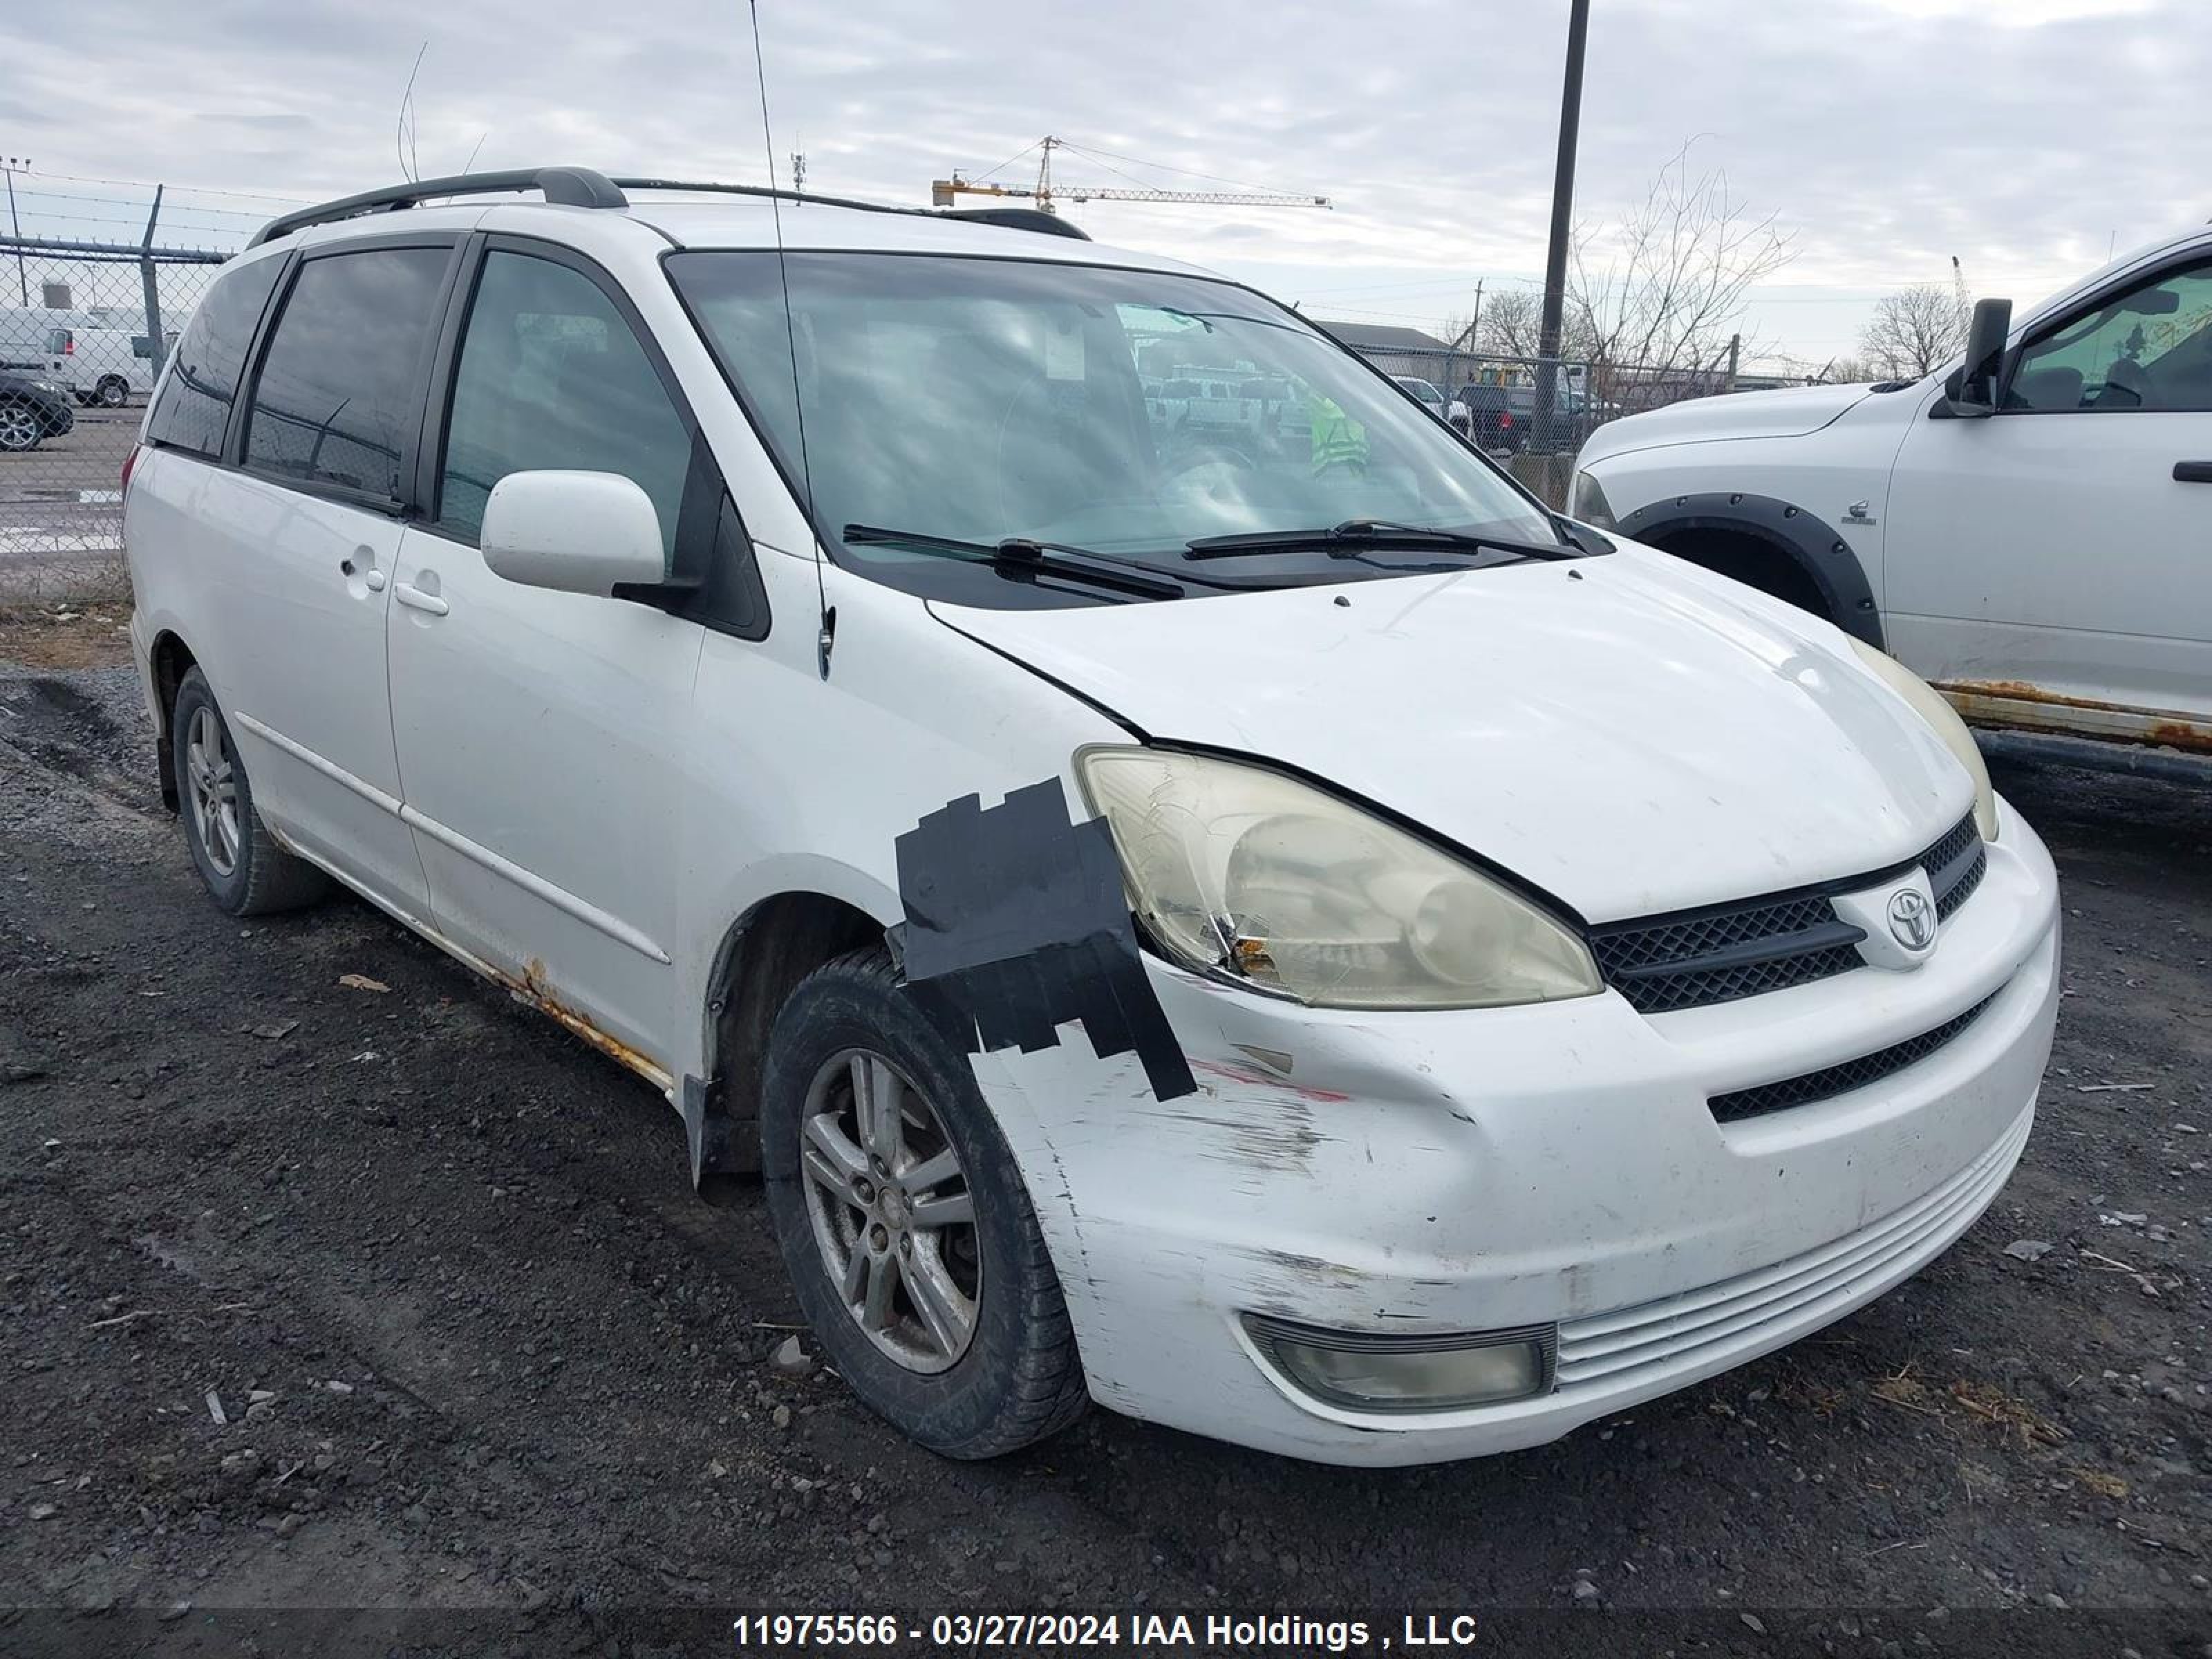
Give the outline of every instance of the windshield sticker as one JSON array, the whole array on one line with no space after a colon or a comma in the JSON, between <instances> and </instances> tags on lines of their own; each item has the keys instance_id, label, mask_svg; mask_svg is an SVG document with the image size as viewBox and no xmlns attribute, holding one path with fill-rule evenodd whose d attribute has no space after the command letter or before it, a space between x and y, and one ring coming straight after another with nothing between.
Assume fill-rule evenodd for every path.
<instances>
[{"instance_id":1,"label":"windshield sticker","mask_svg":"<svg viewBox=\"0 0 2212 1659\"><path fill-rule=\"evenodd\" d=\"M1045 334L1045 370L1048 380L1081 381L1085 378L1085 356L1084 336L1079 327L1071 325L1048 325Z\"/></svg>"},{"instance_id":2,"label":"windshield sticker","mask_svg":"<svg viewBox=\"0 0 2212 1659\"><path fill-rule=\"evenodd\" d=\"M1060 783L1048 780L1010 792L1001 805L986 810L974 793L953 801L896 840L898 880L906 919L893 940L908 990L939 1030L964 1052L976 1054L1016 1047L1029 1054L1059 1044L1058 1025L1079 1019L1097 1057L1133 1053L1160 1101L1197 1091L1195 1079L1141 961L1117 855L1104 818L1071 823Z\"/></svg>"}]
</instances>

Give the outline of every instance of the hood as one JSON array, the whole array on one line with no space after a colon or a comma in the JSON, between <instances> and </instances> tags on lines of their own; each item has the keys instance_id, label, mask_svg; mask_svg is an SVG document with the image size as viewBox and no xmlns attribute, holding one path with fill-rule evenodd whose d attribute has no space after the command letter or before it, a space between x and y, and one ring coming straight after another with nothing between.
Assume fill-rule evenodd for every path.
<instances>
[{"instance_id":1,"label":"hood","mask_svg":"<svg viewBox=\"0 0 2212 1659\"><path fill-rule=\"evenodd\" d=\"M1780 437L1806 434L1827 425L1870 394L1871 386L1862 384L1796 387L1695 398L1608 422L1595 430L1583 452L1583 460L1654 446L1724 438Z\"/></svg>"},{"instance_id":2,"label":"hood","mask_svg":"<svg viewBox=\"0 0 2212 1659\"><path fill-rule=\"evenodd\" d=\"M1291 766L1388 808L1515 872L1594 922L1644 916L1869 872L1920 854L1970 809L1972 781L1925 721L1857 662L1844 635L1822 622L1652 551L1626 544L1612 556L1206 599L1061 610L987 610L931 602L938 618L1113 712L1157 743L1200 744Z\"/></svg>"}]
</instances>

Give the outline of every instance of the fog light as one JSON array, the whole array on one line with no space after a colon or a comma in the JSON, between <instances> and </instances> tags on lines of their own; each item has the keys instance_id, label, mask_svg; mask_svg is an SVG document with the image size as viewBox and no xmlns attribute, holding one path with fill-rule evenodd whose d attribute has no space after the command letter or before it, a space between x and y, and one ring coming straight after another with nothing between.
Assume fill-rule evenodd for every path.
<instances>
[{"instance_id":1,"label":"fog light","mask_svg":"<svg viewBox=\"0 0 2212 1659\"><path fill-rule=\"evenodd\" d=\"M1334 1331L1249 1314L1243 1322L1257 1347L1294 1387L1322 1402L1348 1410L1382 1413L1432 1412L1526 1398L1548 1392L1553 1385L1557 1327L1547 1325L1481 1333L1401 1335Z\"/></svg>"}]
</instances>

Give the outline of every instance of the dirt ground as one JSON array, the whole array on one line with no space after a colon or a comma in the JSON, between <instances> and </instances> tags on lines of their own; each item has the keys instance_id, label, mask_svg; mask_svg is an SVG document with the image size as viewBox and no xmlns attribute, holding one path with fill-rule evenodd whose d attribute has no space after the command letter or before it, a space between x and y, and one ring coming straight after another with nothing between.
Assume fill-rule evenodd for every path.
<instances>
[{"instance_id":1,"label":"dirt ground","mask_svg":"<svg viewBox=\"0 0 2212 1659\"><path fill-rule=\"evenodd\" d=\"M1697 1625L1683 1651L1778 1651L1787 1632L1826 1651L2212 1654L2212 794L2065 770L2005 769L1999 783L2051 841L2067 882L2067 994L2041 1117L2020 1173L1969 1237L1917 1279L1814 1340L1545 1449L1480 1462L1379 1474L1303 1466L1095 1413L1065 1437L1005 1462L951 1465L904 1444L818 1367L793 1378L769 1363L796 1316L756 1188L709 1208L690 1194L680 1121L647 1087L356 902L242 926L205 902L155 791L137 685L107 643L118 617L15 627L0 675L0 1651L140 1653L451 1652L707 1652L681 1619L706 1608L1517 1608L1551 1653L1614 1615L1656 1640ZM236 1609L294 1609L246 1628Z\"/></svg>"}]
</instances>

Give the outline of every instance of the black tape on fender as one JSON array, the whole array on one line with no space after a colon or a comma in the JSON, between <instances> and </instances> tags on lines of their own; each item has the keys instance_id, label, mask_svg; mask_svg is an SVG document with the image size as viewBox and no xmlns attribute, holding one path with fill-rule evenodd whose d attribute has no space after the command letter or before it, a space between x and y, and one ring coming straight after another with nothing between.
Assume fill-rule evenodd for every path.
<instances>
[{"instance_id":1,"label":"black tape on fender","mask_svg":"<svg viewBox=\"0 0 2212 1659\"><path fill-rule=\"evenodd\" d=\"M1010 792L1001 805L984 810L977 794L956 799L896 839L897 872L906 919L898 944L906 984L936 1026L963 1052L981 1053L1016 1046L1027 1054L1058 1044L1057 1024L1079 1019L1098 1057L1134 1052L1159 1100L1196 1092L1195 1080L1142 964L1110 831L1103 817L1072 823L1059 781L1048 781Z\"/></svg>"}]
</instances>

